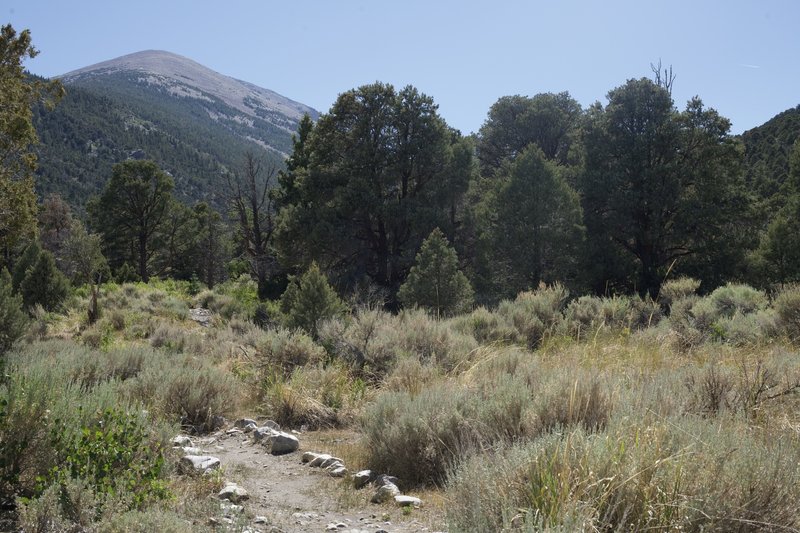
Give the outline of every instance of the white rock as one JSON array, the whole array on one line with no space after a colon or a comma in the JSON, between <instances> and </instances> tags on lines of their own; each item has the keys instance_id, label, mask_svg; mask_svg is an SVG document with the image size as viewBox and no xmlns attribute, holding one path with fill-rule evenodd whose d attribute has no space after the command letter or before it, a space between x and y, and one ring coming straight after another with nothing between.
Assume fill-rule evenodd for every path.
<instances>
[{"instance_id":1,"label":"white rock","mask_svg":"<svg viewBox=\"0 0 800 533\"><path fill-rule=\"evenodd\" d=\"M390 482L386 482L385 484L381 485L371 499L371 503L383 503L390 500L396 496L400 495L400 491L397 486Z\"/></svg>"},{"instance_id":2,"label":"white rock","mask_svg":"<svg viewBox=\"0 0 800 533\"><path fill-rule=\"evenodd\" d=\"M186 447L181 448L181 451L186 455L203 455L203 451L201 448L188 446Z\"/></svg>"},{"instance_id":3,"label":"white rock","mask_svg":"<svg viewBox=\"0 0 800 533\"><path fill-rule=\"evenodd\" d=\"M221 464L220 459L211 456L201 455L187 455L181 458L180 463L184 470L185 471L205 472L219 468Z\"/></svg>"},{"instance_id":4,"label":"white rock","mask_svg":"<svg viewBox=\"0 0 800 533\"><path fill-rule=\"evenodd\" d=\"M319 466L322 468L328 468L328 467L337 463L340 465L344 464L342 460L338 458L330 456L322 462Z\"/></svg>"},{"instance_id":5,"label":"white rock","mask_svg":"<svg viewBox=\"0 0 800 533\"><path fill-rule=\"evenodd\" d=\"M417 508L422 506L422 500L418 498L412 496L404 495L396 495L394 498L395 502L400 506L412 506Z\"/></svg>"},{"instance_id":6,"label":"white rock","mask_svg":"<svg viewBox=\"0 0 800 533\"><path fill-rule=\"evenodd\" d=\"M255 440L268 448L273 455L279 455L293 452L299 449L299 440L292 435L283 432L272 430L268 428L259 428L254 431L254 436L259 432L261 436Z\"/></svg>"},{"instance_id":7,"label":"white rock","mask_svg":"<svg viewBox=\"0 0 800 533\"><path fill-rule=\"evenodd\" d=\"M319 453L313 452L308 451L303 453L301 460L304 463L309 463L313 461L315 459L321 455Z\"/></svg>"},{"instance_id":8,"label":"white rock","mask_svg":"<svg viewBox=\"0 0 800 533\"><path fill-rule=\"evenodd\" d=\"M259 427L253 430L253 438L255 442L260 442L267 437L271 435L276 432L272 428L265 426Z\"/></svg>"},{"instance_id":9,"label":"white rock","mask_svg":"<svg viewBox=\"0 0 800 533\"><path fill-rule=\"evenodd\" d=\"M353 475L353 483L355 488L358 489L362 488L368 484L373 477L372 470L363 470L358 472Z\"/></svg>"},{"instance_id":10,"label":"white rock","mask_svg":"<svg viewBox=\"0 0 800 533\"><path fill-rule=\"evenodd\" d=\"M255 524L265 524L269 523L269 519L265 516L258 515L254 517L253 522Z\"/></svg>"},{"instance_id":11,"label":"white rock","mask_svg":"<svg viewBox=\"0 0 800 533\"><path fill-rule=\"evenodd\" d=\"M399 480L397 477L384 474L380 474L375 479L375 486L379 487L387 483L390 483L396 486L400 486Z\"/></svg>"},{"instance_id":12,"label":"white rock","mask_svg":"<svg viewBox=\"0 0 800 533\"><path fill-rule=\"evenodd\" d=\"M319 467L325 461L331 458L332 458L332 456L327 454L318 454L318 456L314 459L309 462L308 466L313 467Z\"/></svg>"},{"instance_id":13,"label":"white rock","mask_svg":"<svg viewBox=\"0 0 800 533\"><path fill-rule=\"evenodd\" d=\"M339 478L344 477L347 475L347 470L344 466L341 466L329 471L330 476Z\"/></svg>"},{"instance_id":14,"label":"white rock","mask_svg":"<svg viewBox=\"0 0 800 533\"><path fill-rule=\"evenodd\" d=\"M172 445L175 447L190 447L194 446L191 439L187 436L183 435L178 435L172 439Z\"/></svg>"},{"instance_id":15,"label":"white rock","mask_svg":"<svg viewBox=\"0 0 800 533\"><path fill-rule=\"evenodd\" d=\"M197 322L202 326L207 327L210 325L212 314L210 310L203 308L195 308L190 310L190 319Z\"/></svg>"},{"instance_id":16,"label":"white rock","mask_svg":"<svg viewBox=\"0 0 800 533\"><path fill-rule=\"evenodd\" d=\"M228 500L234 503L238 503L249 499L249 494L244 488L240 487L235 483L228 482L221 490L218 494L218 497L223 500Z\"/></svg>"},{"instance_id":17,"label":"white rock","mask_svg":"<svg viewBox=\"0 0 800 533\"><path fill-rule=\"evenodd\" d=\"M262 423L261 427L268 427L274 430L279 431L281 430L281 426L276 422L272 420L267 420L263 423Z\"/></svg>"}]
</instances>

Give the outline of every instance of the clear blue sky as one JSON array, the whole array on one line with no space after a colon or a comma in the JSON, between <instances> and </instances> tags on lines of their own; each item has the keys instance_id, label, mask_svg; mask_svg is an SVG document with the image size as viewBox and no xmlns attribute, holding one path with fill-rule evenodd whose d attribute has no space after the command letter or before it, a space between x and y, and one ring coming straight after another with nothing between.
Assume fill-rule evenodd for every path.
<instances>
[{"instance_id":1,"label":"clear blue sky","mask_svg":"<svg viewBox=\"0 0 800 533\"><path fill-rule=\"evenodd\" d=\"M340 92L378 80L401 86L412 84L435 99L446 122L466 133L479 129L491 104L503 95L569 91L583 106L605 99L606 92L632 78L651 76L650 63L660 60L677 74L673 93L679 108L694 94L732 120L735 134L758 125L782 111L800 104L800 0L609 0L491 1L453 0L356 1L344 0L159 1L1 0L2 23L12 23L17 30L28 28L41 55L27 64L30 71L49 77L144 49L161 49L184 55L219 72L265 87L326 112Z\"/></svg>"}]
</instances>

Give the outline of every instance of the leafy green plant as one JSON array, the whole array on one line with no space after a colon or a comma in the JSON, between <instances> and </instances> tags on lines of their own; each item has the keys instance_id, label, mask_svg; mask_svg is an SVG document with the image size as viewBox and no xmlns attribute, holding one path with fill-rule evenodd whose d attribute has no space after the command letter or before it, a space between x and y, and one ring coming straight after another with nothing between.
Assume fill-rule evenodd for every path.
<instances>
[{"instance_id":1,"label":"leafy green plant","mask_svg":"<svg viewBox=\"0 0 800 533\"><path fill-rule=\"evenodd\" d=\"M109 408L95 416L93 421L81 428L77 440L68 438L73 434L59 421L55 421L51 434L52 444L58 455L58 464L51 469L47 478L43 480L42 490L53 481L62 482L68 479L82 479L89 482L97 495L104 497L112 496L124 490L132 496L131 507L137 508L151 501L167 498L169 493L162 477L165 462L164 453L159 444L152 439L147 427L147 422L141 414L128 412L115 408Z\"/></svg>"}]
</instances>

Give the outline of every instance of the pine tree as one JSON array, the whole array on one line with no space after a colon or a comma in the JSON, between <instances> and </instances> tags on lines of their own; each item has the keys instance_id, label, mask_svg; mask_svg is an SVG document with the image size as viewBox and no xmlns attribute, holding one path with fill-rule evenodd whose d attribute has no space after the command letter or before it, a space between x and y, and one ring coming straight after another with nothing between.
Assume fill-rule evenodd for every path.
<instances>
[{"instance_id":1,"label":"pine tree","mask_svg":"<svg viewBox=\"0 0 800 533\"><path fill-rule=\"evenodd\" d=\"M27 269L19 287L19 291L26 309L31 310L38 304L48 311L52 311L58 309L66 298L69 290L68 280L56 267L53 255L46 251L42 251L38 256L33 266Z\"/></svg>"},{"instance_id":2,"label":"pine tree","mask_svg":"<svg viewBox=\"0 0 800 533\"><path fill-rule=\"evenodd\" d=\"M398 297L405 306L419 306L435 312L437 316L456 314L469 308L473 300L473 291L467 278L459 269L457 255L441 231L437 227L423 243L416 257L416 263L411 269L407 279L400 289Z\"/></svg>"},{"instance_id":3,"label":"pine tree","mask_svg":"<svg viewBox=\"0 0 800 533\"><path fill-rule=\"evenodd\" d=\"M298 278L293 278L281 298L281 310L286 315L287 325L291 327L300 327L316 338L318 327L322 320L344 313L345 305L328 282L327 278L320 270L316 263L312 263L307 272Z\"/></svg>"}]
</instances>

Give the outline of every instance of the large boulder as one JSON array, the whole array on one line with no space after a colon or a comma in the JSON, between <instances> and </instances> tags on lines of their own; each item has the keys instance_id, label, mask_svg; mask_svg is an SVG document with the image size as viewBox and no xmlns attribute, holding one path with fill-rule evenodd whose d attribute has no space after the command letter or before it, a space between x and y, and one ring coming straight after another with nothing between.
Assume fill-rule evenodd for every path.
<instances>
[{"instance_id":1,"label":"large boulder","mask_svg":"<svg viewBox=\"0 0 800 533\"><path fill-rule=\"evenodd\" d=\"M290 453L299 449L299 440L293 435L283 432L274 430L265 426L253 430L254 441L260 443L265 447L274 455L280 455Z\"/></svg>"}]
</instances>

